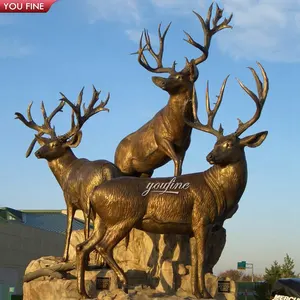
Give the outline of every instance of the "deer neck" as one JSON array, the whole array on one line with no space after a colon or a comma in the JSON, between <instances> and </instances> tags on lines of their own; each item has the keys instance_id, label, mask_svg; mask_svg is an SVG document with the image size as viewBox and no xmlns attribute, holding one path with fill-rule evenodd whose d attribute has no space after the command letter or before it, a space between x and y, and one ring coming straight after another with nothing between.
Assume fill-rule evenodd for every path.
<instances>
[{"instance_id":1,"label":"deer neck","mask_svg":"<svg viewBox=\"0 0 300 300\"><path fill-rule=\"evenodd\" d=\"M168 108L168 112L173 116L176 116L181 119L184 120L184 111L186 103L186 101L191 100L192 98L192 91L186 91L186 92L170 96L167 107ZM192 115L192 104L188 105L187 111L188 115L190 112Z\"/></svg>"},{"instance_id":2,"label":"deer neck","mask_svg":"<svg viewBox=\"0 0 300 300\"><path fill-rule=\"evenodd\" d=\"M72 164L77 160L77 158L71 149L68 149L64 155L56 159L47 162L50 168L56 179L62 188L63 188L64 184L68 177L68 173L70 172Z\"/></svg>"},{"instance_id":3,"label":"deer neck","mask_svg":"<svg viewBox=\"0 0 300 300\"><path fill-rule=\"evenodd\" d=\"M218 204L220 213L225 213L233 209L238 203L240 199L244 192L247 182L247 164L245 156L245 153L243 153L243 157L237 162L223 167L219 165L215 165L206 171L204 173L204 177L216 199Z\"/></svg>"}]
</instances>

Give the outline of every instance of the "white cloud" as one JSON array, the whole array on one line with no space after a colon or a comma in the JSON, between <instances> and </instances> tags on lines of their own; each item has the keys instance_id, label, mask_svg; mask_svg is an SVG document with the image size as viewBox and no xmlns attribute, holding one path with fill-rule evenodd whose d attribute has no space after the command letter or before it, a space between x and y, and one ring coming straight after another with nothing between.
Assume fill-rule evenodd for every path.
<instances>
[{"instance_id":1,"label":"white cloud","mask_svg":"<svg viewBox=\"0 0 300 300\"><path fill-rule=\"evenodd\" d=\"M229 31L225 30L222 34L218 34L218 42L220 49L228 53L235 58L239 59L243 58L250 59L263 59L268 61L287 62L300 62L300 2L297 0L259 0L246 0L242 1L236 0L222 0L226 12L233 12L233 30Z\"/></svg>"},{"instance_id":2,"label":"white cloud","mask_svg":"<svg viewBox=\"0 0 300 300\"><path fill-rule=\"evenodd\" d=\"M129 40L133 41L135 43L139 43L141 35L143 31L142 29L138 30L139 29L127 29L129 30L125 30L125 34L128 36ZM158 36L154 34L150 33L149 34L151 40L151 44L153 47L157 47L159 44L158 40ZM144 37L143 40L144 41ZM144 44L144 42L142 43Z\"/></svg>"},{"instance_id":3,"label":"white cloud","mask_svg":"<svg viewBox=\"0 0 300 300\"><path fill-rule=\"evenodd\" d=\"M90 20L91 24L100 19L104 19L110 21L115 21L128 23L132 22L139 23L141 19L138 4L138 0L86 0L89 10Z\"/></svg>"},{"instance_id":4,"label":"white cloud","mask_svg":"<svg viewBox=\"0 0 300 300\"><path fill-rule=\"evenodd\" d=\"M132 29L127 29L129 30L125 30L125 34L128 36L129 40L130 40L136 43L140 43L139 42L141 36L142 30Z\"/></svg>"},{"instance_id":5,"label":"white cloud","mask_svg":"<svg viewBox=\"0 0 300 300\"><path fill-rule=\"evenodd\" d=\"M20 41L9 38L2 38L0 42L0 59L11 58L19 58L30 55L33 53L34 49L30 46L25 43L20 42Z\"/></svg>"},{"instance_id":6,"label":"white cloud","mask_svg":"<svg viewBox=\"0 0 300 300\"><path fill-rule=\"evenodd\" d=\"M169 14L167 13L174 14L184 14L191 13L192 9L198 11L199 9L204 7L204 0L188 0L190 1L184 0L151 0L152 5L159 9L164 9L160 11L163 13Z\"/></svg>"},{"instance_id":7,"label":"white cloud","mask_svg":"<svg viewBox=\"0 0 300 300\"><path fill-rule=\"evenodd\" d=\"M233 18L231 22L233 26L233 30L225 30L217 34L216 39L221 50L238 59L253 59L283 62L300 62L300 0L219 0L220 7L224 6L226 16L233 12ZM87 0L88 4L93 12L94 20L103 19L130 23L132 28L125 32L132 41L136 42L139 38L141 32L136 30L142 25L148 27L145 23L151 22L157 18L156 10L159 15L166 14L181 15L181 18L185 18L189 21L191 10L196 10L203 15L211 2L207 0L109 0Z\"/></svg>"}]
</instances>

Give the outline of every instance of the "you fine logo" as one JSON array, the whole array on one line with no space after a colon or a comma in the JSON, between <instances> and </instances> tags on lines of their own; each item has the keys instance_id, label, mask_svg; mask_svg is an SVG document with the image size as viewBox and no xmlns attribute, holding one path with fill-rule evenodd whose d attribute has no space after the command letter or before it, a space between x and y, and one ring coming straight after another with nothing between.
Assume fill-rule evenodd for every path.
<instances>
[{"instance_id":1,"label":"you fine logo","mask_svg":"<svg viewBox=\"0 0 300 300\"><path fill-rule=\"evenodd\" d=\"M149 194L149 192L159 193L160 194L166 194L164 193L171 194L179 194L179 190L184 190L189 188L190 184L188 183L184 183L176 182L176 177L174 177L168 182L155 182L157 183L152 182L148 183L145 190L142 194L142 196L145 196Z\"/></svg>"},{"instance_id":2,"label":"you fine logo","mask_svg":"<svg viewBox=\"0 0 300 300\"><path fill-rule=\"evenodd\" d=\"M0 12L3 13L47 13L53 4L59 0L17 0L13 1L13 0L6 1L0 0Z\"/></svg>"}]
</instances>

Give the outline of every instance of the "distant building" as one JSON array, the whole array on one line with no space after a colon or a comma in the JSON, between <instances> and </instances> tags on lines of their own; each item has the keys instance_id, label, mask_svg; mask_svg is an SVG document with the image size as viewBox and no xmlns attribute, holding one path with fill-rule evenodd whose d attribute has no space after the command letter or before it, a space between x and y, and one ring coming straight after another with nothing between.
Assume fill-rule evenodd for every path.
<instances>
[{"instance_id":1,"label":"distant building","mask_svg":"<svg viewBox=\"0 0 300 300\"><path fill-rule=\"evenodd\" d=\"M62 256L65 242L65 232L67 221L66 210L16 210L6 207L0 209L0 299L5 299L9 289L13 294L22 295L22 288L23 276L26 268L30 261L38 258L42 256ZM73 230L79 230L84 228L84 224L82 220L82 216L78 212L73 222Z\"/></svg>"}]
</instances>

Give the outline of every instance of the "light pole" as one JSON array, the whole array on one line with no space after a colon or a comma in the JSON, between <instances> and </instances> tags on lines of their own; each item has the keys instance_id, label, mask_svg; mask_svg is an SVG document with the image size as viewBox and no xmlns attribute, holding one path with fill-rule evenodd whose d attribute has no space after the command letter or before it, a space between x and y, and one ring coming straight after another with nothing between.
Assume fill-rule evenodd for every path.
<instances>
[{"instance_id":1,"label":"light pole","mask_svg":"<svg viewBox=\"0 0 300 300\"><path fill-rule=\"evenodd\" d=\"M247 263L247 264L246 268L250 269L251 267L252 272L251 276L252 278L252 282L254 282L254 267L253 263Z\"/></svg>"}]
</instances>

